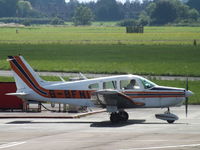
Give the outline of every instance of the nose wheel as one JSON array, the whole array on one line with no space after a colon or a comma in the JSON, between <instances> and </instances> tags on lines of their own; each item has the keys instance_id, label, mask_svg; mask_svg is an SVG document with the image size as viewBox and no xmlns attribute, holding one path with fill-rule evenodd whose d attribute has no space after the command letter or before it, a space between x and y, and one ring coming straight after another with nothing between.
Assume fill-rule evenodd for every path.
<instances>
[{"instance_id":1,"label":"nose wheel","mask_svg":"<svg viewBox=\"0 0 200 150\"><path fill-rule=\"evenodd\" d=\"M129 117L128 113L125 111L118 111L120 112L115 112L111 113L110 117L110 121L113 123L117 123L121 121L127 121Z\"/></svg>"},{"instance_id":2,"label":"nose wheel","mask_svg":"<svg viewBox=\"0 0 200 150\"><path fill-rule=\"evenodd\" d=\"M170 113L170 109L168 107L168 110L163 114L157 114L154 116L158 119L164 120L168 122L170 124L174 123L175 121L179 119L178 116L177 116L174 114Z\"/></svg>"},{"instance_id":3,"label":"nose wheel","mask_svg":"<svg viewBox=\"0 0 200 150\"><path fill-rule=\"evenodd\" d=\"M175 122L175 120L173 118L172 121L170 117L170 120L167 120L168 123L171 124ZM168 110L164 113L170 115L171 113L170 112L170 108L168 106Z\"/></svg>"},{"instance_id":4,"label":"nose wheel","mask_svg":"<svg viewBox=\"0 0 200 150\"><path fill-rule=\"evenodd\" d=\"M175 120L167 120L168 123L171 124L175 122Z\"/></svg>"}]
</instances>

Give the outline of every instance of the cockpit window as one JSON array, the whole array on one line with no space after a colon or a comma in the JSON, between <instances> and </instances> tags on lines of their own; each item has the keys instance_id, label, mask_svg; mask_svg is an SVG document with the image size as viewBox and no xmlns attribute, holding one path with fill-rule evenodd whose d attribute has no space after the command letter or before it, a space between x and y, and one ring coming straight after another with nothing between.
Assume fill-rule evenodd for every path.
<instances>
[{"instance_id":1,"label":"cockpit window","mask_svg":"<svg viewBox=\"0 0 200 150\"><path fill-rule=\"evenodd\" d=\"M121 80L120 83L120 88L126 90L136 89L140 89L140 88L136 80L134 79L130 79L132 80Z\"/></svg>"},{"instance_id":2,"label":"cockpit window","mask_svg":"<svg viewBox=\"0 0 200 150\"><path fill-rule=\"evenodd\" d=\"M145 89L149 89L155 86L156 84L148 80L144 79L140 79Z\"/></svg>"},{"instance_id":3,"label":"cockpit window","mask_svg":"<svg viewBox=\"0 0 200 150\"><path fill-rule=\"evenodd\" d=\"M104 82L103 85L103 89L117 89L117 81L107 81L109 82Z\"/></svg>"},{"instance_id":4,"label":"cockpit window","mask_svg":"<svg viewBox=\"0 0 200 150\"><path fill-rule=\"evenodd\" d=\"M99 84L97 83L93 83L95 84L91 84L87 87L90 89L99 89Z\"/></svg>"}]
</instances>

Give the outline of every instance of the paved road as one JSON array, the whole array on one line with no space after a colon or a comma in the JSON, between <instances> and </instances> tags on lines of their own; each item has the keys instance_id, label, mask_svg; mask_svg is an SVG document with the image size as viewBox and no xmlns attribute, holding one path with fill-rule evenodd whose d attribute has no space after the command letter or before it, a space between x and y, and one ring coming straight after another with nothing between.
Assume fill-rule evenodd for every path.
<instances>
[{"instance_id":1,"label":"paved road","mask_svg":"<svg viewBox=\"0 0 200 150\"><path fill-rule=\"evenodd\" d=\"M77 73L72 73L56 72L38 72L40 76L62 76L75 77L79 77L79 74ZM145 76L144 74L144 77L156 79L163 80L186 80L186 77L180 76ZM84 74L85 76L89 78L100 77L110 76L112 74ZM0 72L0 76L13 76L11 71L1 70ZM199 81L200 79L200 77L188 77L188 80L193 81Z\"/></svg>"},{"instance_id":2,"label":"paved road","mask_svg":"<svg viewBox=\"0 0 200 150\"><path fill-rule=\"evenodd\" d=\"M79 149L86 150L153 150L157 149L172 150L200 150L200 106L189 106L189 117L186 119L184 112L184 107L175 108L171 109L173 113L177 114L180 118L175 124L168 124L164 121L155 119L153 114L164 112L164 110L158 109L134 109L128 111L130 115L130 120L126 123L121 123L117 125L111 124L108 120L109 117L107 113L103 113L76 119L0 119L0 149L13 150L38 150L42 149L51 150L75 150ZM0 115L4 115L2 112ZM29 115L28 113L23 115Z\"/></svg>"}]
</instances>

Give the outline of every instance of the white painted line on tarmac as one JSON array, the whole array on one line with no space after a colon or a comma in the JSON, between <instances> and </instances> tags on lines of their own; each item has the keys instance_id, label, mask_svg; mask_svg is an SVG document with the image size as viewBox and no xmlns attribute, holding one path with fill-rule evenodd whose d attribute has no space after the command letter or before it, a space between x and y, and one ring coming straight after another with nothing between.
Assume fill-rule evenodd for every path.
<instances>
[{"instance_id":1,"label":"white painted line on tarmac","mask_svg":"<svg viewBox=\"0 0 200 150\"><path fill-rule=\"evenodd\" d=\"M122 150L146 150L159 149L165 149L169 148L167 149L174 148L188 147L191 147L200 146L200 144L191 144L189 145L181 145L167 146L157 147L153 147L139 148L123 149L119 149Z\"/></svg>"},{"instance_id":2,"label":"white painted line on tarmac","mask_svg":"<svg viewBox=\"0 0 200 150\"><path fill-rule=\"evenodd\" d=\"M26 143L27 142L11 142L4 144L0 145L0 149L8 148L11 147L19 145Z\"/></svg>"}]
</instances>

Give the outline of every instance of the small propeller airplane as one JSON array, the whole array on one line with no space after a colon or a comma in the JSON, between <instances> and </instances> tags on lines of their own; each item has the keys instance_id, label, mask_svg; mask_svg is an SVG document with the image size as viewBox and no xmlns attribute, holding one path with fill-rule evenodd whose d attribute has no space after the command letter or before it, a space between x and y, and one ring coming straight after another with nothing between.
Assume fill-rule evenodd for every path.
<instances>
[{"instance_id":1,"label":"small propeller airplane","mask_svg":"<svg viewBox=\"0 0 200 150\"><path fill-rule=\"evenodd\" d=\"M188 90L188 85L186 89L162 86L160 86L140 76L134 75L120 75L107 77L103 77L91 79L84 78L84 80L72 81L67 82L65 81L46 81L42 80L39 76L31 67L25 60L22 56L8 56L8 60L12 69L17 88L16 93L7 93L7 95L14 95L28 101L29 100L44 102L51 102L77 105L81 106L94 107L106 108L106 111L110 113L110 121L114 123L121 121L128 121L129 116L125 109L136 108L167 108L167 111L163 114L157 114L154 116L158 119L164 120L170 123L174 123L174 121L178 120L178 116L170 112L170 107L181 106L185 101L186 109L186 116L188 109L188 97L194 94Z\"/></svg>"}]
</instances>

